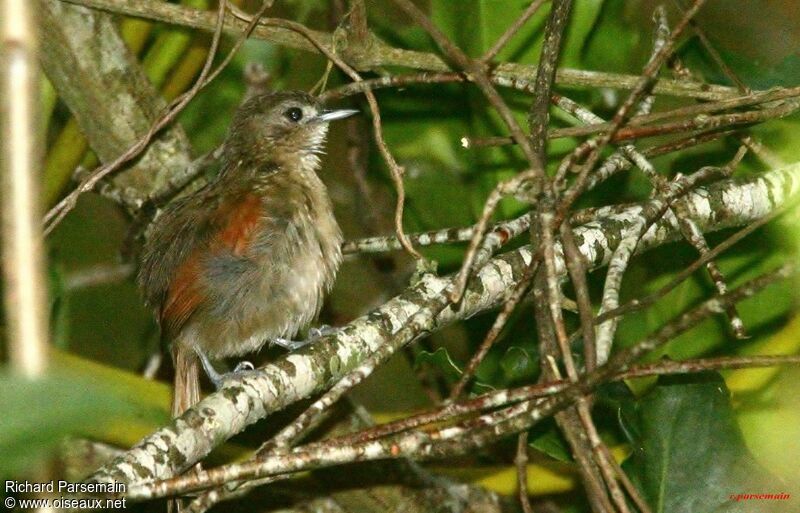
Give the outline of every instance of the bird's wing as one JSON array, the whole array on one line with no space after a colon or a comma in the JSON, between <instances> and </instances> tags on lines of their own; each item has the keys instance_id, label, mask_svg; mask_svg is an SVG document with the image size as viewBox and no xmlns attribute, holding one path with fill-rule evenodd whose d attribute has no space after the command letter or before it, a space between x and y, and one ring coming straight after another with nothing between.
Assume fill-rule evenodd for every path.
<instances>
[{"instance_id":1,"label":"bird's wing","mask_svg":"<svg viewBox=\"0 0 800 513\"><path fill-rule=\"evenodd\" d=\"M251 194L219 194L220 191L208 190L193 195L175 204L157 220L144 251L139 274L139 282L150 304L157 309L161 326L168 338L172 338L179 333L191 316L202 306L208 295L204 285L205 263L209 257L223 253L239 256L243 255L260 222L261 205L258 196Z\"/></svg>"},{"instance_id":2,"label":"bird's wing","mask_svg":"<svg viewBox=\"0 0 800 513\"><path fill-rule=\"evenodd\" d=\"M168 288L160 314L162 326L170 333L174 334L180 331L192 315L210 295L204 273L208 272L207 265L211 258L245 258L245 253L251 242L262 219L260 198L254 194L246 194L242 196L227 197L215 207L206 227L196 227L207 232L200 244L178 265ZM237 277L231 276L231 282Z\"/></svg>"}]
</instances>

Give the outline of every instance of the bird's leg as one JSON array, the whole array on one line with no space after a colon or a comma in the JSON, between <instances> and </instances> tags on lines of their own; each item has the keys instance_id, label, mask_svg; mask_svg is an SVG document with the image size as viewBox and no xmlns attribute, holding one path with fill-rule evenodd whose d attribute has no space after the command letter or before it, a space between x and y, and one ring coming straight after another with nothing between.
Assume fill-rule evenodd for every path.
<instances>
[{"instance_id":1,"label":"bird's leg","mask_svg":"<svg viewBox=\"0 0 800 513\"><path fill-rule=\"evenodd\" d=\"M338 332L341 328L335 328L328 325L322 325L318 328L310 328L306 340L292 340L278 337L271 340L272 344L277 345L286 349L289 351L294 351L314 342L320 338L334 334Z\"/></svg>"},{"instance_id":2,"label":"bird's leg","mask_svg":"<svg viewBox=\"0 0 800 513\"><path fill-rule=\"evenodd\" d=\"M226 380L241 377L246 374L254 371L254 365L248 361L243 361L239 362L233 371L225 373L220 373L214 368L206 354L199 349L196 348L195 350L201 362L203 368L210 381L213 383L216 389L220 389Z\"/></svg>"},{"instance_id":3,"label":"bird's leg","mask_svg":"<svg viewBox=\"0 0 800 513\"><path fill-rule=\"evenodd\" d=\"M214 368L206 354L202 351L197 348L195 350L201 362L203 368L210 381L218 388L221 386L223 379L223 374L220 373Z\"/></svg>"}]
</instances>

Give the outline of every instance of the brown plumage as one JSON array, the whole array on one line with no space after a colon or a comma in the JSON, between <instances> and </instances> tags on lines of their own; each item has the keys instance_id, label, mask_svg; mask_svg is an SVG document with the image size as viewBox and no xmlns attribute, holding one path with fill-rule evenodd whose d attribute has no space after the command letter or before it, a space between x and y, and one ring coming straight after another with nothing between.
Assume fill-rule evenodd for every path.
<instances>
[{"instance_id":1,"label":"brown plumage","mask_svg":"<svg viewBox=\"0 0 800 513\"><path fill-rule=\"evenodd\" d=\"M267 341L294 337L299 329L311 322L320 310L324 293L330 288L341 259L341 232L334 218L326 188L316 173L329 121L350 115L353 111L324 111L310 95L298 92L264 94L251 98L237 110L224 145L222 169L217 178L199 191L171 203L153 223L143 250L138 280L148 303L155 308L164 337L171 342L176 371L173 414L177 415L199 400L199 354L213 359L243 355L261 348Z\"/></svg>"}]
</instances>

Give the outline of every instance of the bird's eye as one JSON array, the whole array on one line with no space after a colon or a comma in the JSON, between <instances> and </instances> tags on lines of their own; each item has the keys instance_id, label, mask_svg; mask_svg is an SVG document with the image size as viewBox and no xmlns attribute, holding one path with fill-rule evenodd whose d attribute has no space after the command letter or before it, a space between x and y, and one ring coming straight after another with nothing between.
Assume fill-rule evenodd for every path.
<instances>
[{"instance_id":1,"label":"bird's eye","mask_svg":"<svg viewBox=\"0 0 800 513\"><path fill-rule=\"evenodd\" d=\"M301 109L296 107L292 107L285 112L285 116L290 120L295 122L299 122L303 117L303 113Z\"/></svg>"}]
</instances>

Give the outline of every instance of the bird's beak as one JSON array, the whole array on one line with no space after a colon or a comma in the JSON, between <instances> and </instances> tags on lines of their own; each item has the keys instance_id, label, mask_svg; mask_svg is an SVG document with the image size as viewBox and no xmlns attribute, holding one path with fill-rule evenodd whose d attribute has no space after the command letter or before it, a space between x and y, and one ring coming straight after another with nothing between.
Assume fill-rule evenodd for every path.
<instances>
[{"instance_id":1,"label":"bird's beak","mask_svg":"<svg viewBox=\"0 0 800 513\"><path fill-rule=\"evenodd\" d=\"M343 119L358 113L358 110L350 109L341 109L337 110L325 110L320 113L316 118L321 121L328 122L336 120Z\"/></svg>"}]
</instances>

